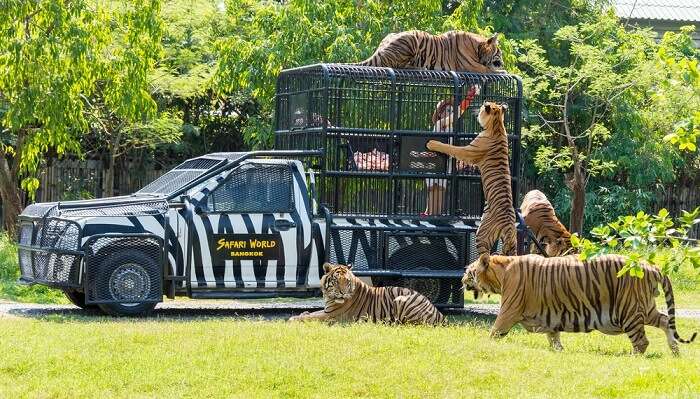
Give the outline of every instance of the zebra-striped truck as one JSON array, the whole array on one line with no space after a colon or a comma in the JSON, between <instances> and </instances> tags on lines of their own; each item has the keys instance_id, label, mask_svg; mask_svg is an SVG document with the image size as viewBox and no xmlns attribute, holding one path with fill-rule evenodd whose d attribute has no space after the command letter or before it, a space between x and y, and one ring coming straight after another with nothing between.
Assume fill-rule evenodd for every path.
<instances>
[{"instance_id":1,"label":"zebra-striped truck","mask_svg":"<svg viewBox=\"0 0 700 399\"><path fill-rule=\"evenodd\" d=\"M520 81L514 76L461 74L430 71L394 71L390 69L322 64L283 72L278 80L275 121L276 149L272 151L215 153L187 160L132 195L105 199L31 204L20 216L19 255L22 282L61 288L73 303L83 308L96 307L111 315L134 315L148 313L165 297L220 298L318 297L324 261L353 265L353 272L373 284L408 286L421 292L439 306L463 306L463 293L460 280L465 266L474 256L474 236L483 207L478 171L462 167L448 159L425 152L424 143L431 138L465 144L477 133L471 113L454 114L454 132L435 132L430 127L430 115L439 101L449 98L457 108L467 92L478 84L481 93L473 103L476 108L487 98L512 103L507 125L512 128L512 170L517 177L519 145ZM425 214L431 181L442 190L431 214Z\"/></svg>"}]
</instances>

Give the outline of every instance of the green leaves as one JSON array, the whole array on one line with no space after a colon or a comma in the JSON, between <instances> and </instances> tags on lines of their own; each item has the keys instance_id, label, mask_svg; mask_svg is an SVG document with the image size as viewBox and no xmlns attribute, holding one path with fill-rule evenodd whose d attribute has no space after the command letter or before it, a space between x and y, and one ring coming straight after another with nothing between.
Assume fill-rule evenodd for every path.
<instances>
[{"instance_id":1,"label":"green leaves","mask_svg":"<svg viewBox=\"0 0 700 399\"><path fill-rule=\"evenodd\" d=\"M98 3L79 1L31 1L7 0L0 9L0 101L7 104L5 112L1 114L0 124L16 136L15 149L19 158L21 174L28 177L22 181L22 188L31 193L38 188L38 181L31 176L35 173L44 154L53 149L60 155L66 152L81 154L79 139L89 128L89 115L90 99L98 90L113 114L131 121L140 121L154 114L155 104L146 90L148 72L159 55L160 43L159 1L151 0Z\"/></svg>"},{"instance_id":2,"label":"green leaves","mask_svg":"<svg viewBox=\"0 0 700 399\"><path fill-rule=\"evenodd\" d=\"M245 129L245 142L256 147L270 144L270 118L272 111L276 77L282 69L323 62L347 63L360 61L370 56L388 33L414 29L419 29L433 33L439 33L453 29L479 32L478 20L483 6L483 0L461 2L450 15L444 15L442 3L430 0L392 1L369 0L361 2L361 7L356 0L317 1L307 0L294 0L283 2L260 2L245 0L231 0L226 3L226 27L233 32L216 42L216 49L219 59L212 82L217 92L228 94L240 91L252 96L263 107L259 118L250 118ZM510 44L501 34L502 47L506 63L512 63L513 57L507 52Z\"/></svg>"},{"instance_id":3,"label":"green leaves","mask_svg":"<svg viewBox=\"0 0 700 399\"><path fill-rule=\"evenodd\" d=\"M641 266L643 262L655 265L665 272L677 270L685 264L700 269L700 249L696 241L688 238L687 233L693 225L700 224L700 207L690 212L683 211L681 216L674 221L666 209L662 209L655 215L649 215L640 210L636 215L621 216L616 220L606 225L599 226L591 230L592 239L590 240L573 235L571 239L572 246L580 251L580 259L584 260L607 253L621 253L628 256L627 266L619 272L618 277L628 272L631 276L642 277L643 273Z\"/></svg>"},{"instance_id":4,"label":"green leaves","mask_svg":"<svg viewBox=\"0 0 700 399\"><path fill-rule=\"evenodd\" d=\"M689 118L682 120L675 125L675 129L673 133L670 133L663 137L663 140L672 144L677 145L678 149L682 151L693 152L697 151L697 143L700 136L700 111L696 111L691 119Z\"/></svg>"}]
</instances>

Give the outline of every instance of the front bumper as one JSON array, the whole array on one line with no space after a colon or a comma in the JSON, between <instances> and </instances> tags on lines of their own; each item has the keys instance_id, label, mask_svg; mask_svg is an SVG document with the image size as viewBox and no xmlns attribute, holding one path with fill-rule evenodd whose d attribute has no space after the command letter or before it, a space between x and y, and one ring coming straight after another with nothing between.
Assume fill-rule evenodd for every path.
<instances>
[{"instance_id":1,"label":"front bumper","mask_svg":"<svg viewBox=\"0 0 700 399\"><path fill-rule=\"evenodd\" d=\"M40 217L22 215L20 219L20 227L18 251L21 274L20 281L30 284L38 283L53 287L66 288L76 288L81 286L81 279L84 254L79 248L82 236L82 230L79 224L73 221L56 217Z\"/></svg>"}]
</instances>

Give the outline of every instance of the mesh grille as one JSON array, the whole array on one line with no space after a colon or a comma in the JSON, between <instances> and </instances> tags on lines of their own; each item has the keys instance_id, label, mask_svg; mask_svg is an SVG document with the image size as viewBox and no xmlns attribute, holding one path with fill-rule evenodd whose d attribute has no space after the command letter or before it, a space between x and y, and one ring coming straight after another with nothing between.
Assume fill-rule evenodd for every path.
<instances>
[{"instance_id":1,"label":"mesh grille","mask_svg":"<svg viewBox=\"0 0 700 399\"><path fill-rule=\"evenodd\" d=\"M37 204L32 204L28 206L23 210L22 215L32 217L42 217L46 215L51 209L56 207L57 203L35 203Z\"/></svg>"},{"instance_id":2,"label":"mesh grille","mask_svg":"<svg viewBox=\"0 0 700 399\"><path fill-rule=\"evenodd\" d=\"M349 230L331 229L329 262L333 263L344 264L352 264L354 270L367 270L380 268L378 251L379 245L379 232L366 230Z\"/></svg>"},{"instance_id":3,"label":"mesh grille","mask_svg":"<svg viewBox=\"0 0 700 399\"><path fill-rule=\"evenodd\" d=\"M294 203L292 187L293 181L292 173L288 165L256 164L245 164L233 171L227 180L222 184L208 197L207 204L209 210L216 212L247 213L270 212L290 212L294 207Z\"/></svg>"},{"instance_id":4,"label":"mesh grille","mask_svg":"<svg viewBox=\"0 0 700 399\"><path fill-rule=\"evenodd\" d=\"M170 171L138 191L138 193L150 193L169 194L174 192L188 183L194 180L208 171L204 170L180 170L176 169Z\"/></svg>"},{"instance_id":5,"label":"mesh grille","mask_svg":"<svg viewBox=\"0 0 700 399\"><path fill-rule=\"evenodd\" d=\"M32 257L32 252L21 248L18 250L19 254L19 260L21 275L23 279L28 280L32 280L34 277Z\"/></svg>"},{"instance_id":6,"label":"mesh grille","mask_svg":"<svg viewBox=\"0 0 700 399\"><path fill-rule=\"evenodd\" d=\"M86 252L86 274L87 278L86 301L90 303L125 303L158 302L162 300L162 268L161 264L162 248L161 241L153 237L102 237L91 241Z\"/></svg>"},{"instance_id":7,"label":"mesh grille","mask_svg":"<svg viewBox=\"0 0 700 399\"><path fill-rule=\"evenodd\" d=\"M443 206L427 210L430 216L457 216L478 219L482 206L481 184L479 179L454 181L448 178L453 174L462 177L479 177L479 170L425 150L425 143L431 139L465 146L482 130L474 113L487 100L510 105L504 116L506 129L514 138L509 139L511 175L516 176L519 170L522 91L519 79L511 75L456 73L442 71L396 70L348 65L323 64L283 71L277 82L275 125L277 148L295 150L324 148L326 155L323 165L326 173L319 185L320 199L334 214L360 216L370 215L413 216L426 212L427 191L421 180L410 181L411 175L425 179L427 173L446 182L447 191Z\"/></svg>"},{"instance_id":8,"label":"mesh grille","mask_svg":"<svg viewBox=\"0 0 700 399\"><path fill-rule=\"evenodd\" d=\"M70 250L74 251L78 250L79 244L80 230L79 225L73 222L57 219L47 219L37 223L37 235L35 241L35 245L44 248L49 248L61 250Z\"/></svg>"},{"instance_id":9,"label":"mesh grille","mask_svg":"<svg viewBox=\"0 0 700 399\"><path fill-rule=\"evenodd\" d=\"M464 266L461 260L464 244L460 235L422 235L397 233L387 235L386 246L386 268L391 270L420 271L445 270L463 270Z\"/></svg>"},{"instance_id":10,"label":"mesh grille","mask_svg":"<svg viewBox=\"0 0 700 399\"><path fill-rule=\"evenodd\" d=\"M215 159L207 158L201 157L203 158L197 158L188 160L176 167L175 170L186 169L193 169L208 170L222 162L222 159Z\"/></svg>"},{"instance_id":11,"label":"mesh grille","mask_svg":"<svg viewBox=\"0 0 700 399\"><path fill-rule=\"evenodd\" d=\"M32 243L33 224L31 223L22 223L20 228L19 241L20 244L29 245L33 244Z\"/></svg>"},{"instance_id":12,"label":"mesh grille","mask_svg":"<svg viewBox=\"0 0 700 399\"><path fill-rule=\"evenodd\" d=\"M167 212L168 206L167 201L161 200L156 200L147 202L133 203L128 203L108 206L84 208L62 209L61 216L134 216L157 215Z\"/></svg>"},{"instance_id":13,"label":"mesh grille","mask_svg":"<svg viewBox=\"0 0 700 399\"><path fill-rule=\"evenodd\" d=\"M23 255L20 252L20 258L28 256L32 256L32 261L33 281L49 285L69 287L75 287L79 286L79 277L81 256L77 255L52 253L39 250ZM19 250L21 252L26 250Z\"/></svg>"}]
</instances>

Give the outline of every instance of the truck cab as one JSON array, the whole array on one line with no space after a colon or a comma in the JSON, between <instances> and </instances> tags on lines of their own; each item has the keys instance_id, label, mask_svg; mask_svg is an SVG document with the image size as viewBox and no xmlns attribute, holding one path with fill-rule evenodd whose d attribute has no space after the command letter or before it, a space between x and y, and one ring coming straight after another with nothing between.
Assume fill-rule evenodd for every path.
<instances>
[{"instance_id":1,"label":"truck cab","mask_svg":"<svg viewBox=\"0 0 700 399\"><path fill-rule=\"evenodd\" d=\"M438 131L429 125L437 102L447 99L458 110L478 86L480 94L466 108L477 109L485 99L510 102L507 126L511 132L513 187L517 193L521 88L519 78L505 75L482 75L429 71L397 71L381 68L321 64L282 72L277 84L275 124L276 150L210 154L187 160L130 196L81 201L30 204L20 216L19 255L22 282L61 288L78 307L97 307L112 315L148 314L164 297L219 298L303 297L319 295L323 262L353 264L353 272L371 284L408 286L423 293L438 306L463 306L463 293L460 280L465 266L475 258L474 237L483 206L479 172L427 151L423 146L430 138L466 144L478 133L471 113L454 113L450 131ZM429 187L435 182L443 191L432 214L424 214Z\"/></svg>"}]
</instances>

